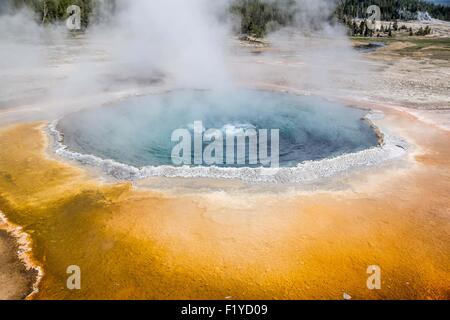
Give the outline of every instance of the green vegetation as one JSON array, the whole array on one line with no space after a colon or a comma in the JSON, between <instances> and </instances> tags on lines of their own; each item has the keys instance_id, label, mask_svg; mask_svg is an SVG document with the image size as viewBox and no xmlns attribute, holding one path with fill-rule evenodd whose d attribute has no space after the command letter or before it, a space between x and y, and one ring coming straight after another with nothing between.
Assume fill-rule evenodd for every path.
<instances>
[{"instance_id":1,"label":"green vegetation","mask_svg":"<svg viewBox=\"0 0 450 320\"><path fill-rule=\"evenodd\" d=\"M346 17L359 18L366 18L366 9L371 5L378 5L381 10L381 20L387 21L402 20L408 20L415 19L417 12L428 12L431 17L442 20L450 21L450 7L442 5L437 5L421 0L338 0L339 6L338 4L337 13L340 18Z\"/></svg>"},{"instance_id":2,"label":"green vegetation","mask_svg":"<svg viewBox=\"0 0 450 320\"><path fill-rule=\"evenodd\" d=\"M352 19L351 20L344 17L343 22L347 25L348 29L348 33L350 36L373 37L392 37L396 34L412 36L425 36L431 34L432 30L429 25L424 28L420 27L416 32L413 32L412 28L409 29L404 25L399 26L398 21L391 23L387 26L381 25L380 29L373 30L368 28L367 24L365 20L361 20L359 23Z\"/></svg>"},{"instance_id":3,"label":"green vegetation","mask_svg":"<svg viewBox=\"0 0 450 320\"><path fill-rule=\"evenodd\" d=\"M281 1L283 6L278 5L273 2L266 2L259 0L236 0L231 7L231 12L240 18L241 21L240 32L258 37L262 37L268 32L273 31L282 26L290 24L293 20L295 13L295 1L291 0Z\"/></svg>"},{"instance_id":4,"label":"green vegetation","mask_svg":"<svg viewBox=\"0 0 450 320\"><path fill-rule=\"evenodd\" d=\"M373 32L362 25L353 26L353 18L366 18L366 10L371 5L378 5L381 10L381 20L386 21L391 21L394 23L387 29L381 31L388 36L393 36L393 33L399 31L401 27L399 26L398 21L416 19L418 12L428 12L433 18L450 21L450 7L432 4L421 0L337 0L337 5L334 17L328 17L331 22L335 17L346 24L350 23L349 28L353 35L373 36ZM232 6L231 11L240 17L241 21L241 33L257 36L262 36L268 32L280 26L288 25L293 22L296 13L303 9L293 0L266 1L262 0L236 0ZM425 29L414 32L413 35L428 35L432 30Z\"/></svg>"},{"instance_id":5,"label":"green vegetation","mask_svg":"<svg viewBox=\"0 0 450 320\"><path fill-rule=\"evenodd\" d=\"M78 5L83 13L81 17L81 23L84 28L88 27L90 15L92 13L94 5L92 0L11 0L10 2L13 8L19 8L25 6L32 8L37 14L37 19L43 23L50 23L61 20L68 17L67 8L71 5Z\"/></svg>"},{"instance_id":6,"label":"green vegetation","mask_svg":"<svg viewBox=\"0 0 450 320\"><path fill-rule=\"evenodd\" d=\"M348 25L352 35L360 35L371 36L372 32L363 28L359 25L353 26L353 19L358 18L362 19L366 17L366 10L368 6L375 4L381 8L381 20L394 22L390 30L385 31L392 36L400 28L397 21L416 18L418 12L427 12L434 18L450 21L450 7L432 4L421 0L337 0L337 5L335 15L329 17L329 21L341 20ZM281 26L292 24L297 13L302 11L301 3L291 0L279 0L275 1L261 0L233 0L230 11L240 18L240 33L261 37L268 32L275 30ZM77 4L82 10L82 27L87 27L94 8L94 0L8 0L15 7L26 5L32 7L36 12L39 20L45 23L50 23L67 17L66 8L72 4ZM410 31L410 35L426 35L429 30ZM110 0L113 8L115 0Z\"/></svg>"},{"instance_id":7,"label":"green vegetation","mask_svg":"<svg viewBox=\"0 0 450 320\"><path fill-rule=\"evenodd\" d=\"M450 61L450 38L411 38L407 37L403 38L397 38L395 39L386 37L377 39L376 42L384 43L386 46L392 43L404 43L405 45L392 51L399 55L410 58L416 58L420 59L424 57L427 57L431 59L436 59ZM351 37L357 44L363 43L368 44L372 43L374 40L370 38L357 36L359 37Z\"/></svg>"},{"instance_id":8,"label":"green vegetation","mask_svg":"<svg viewBox=\"0 0 450 320\"><path fill-rule=\"evenodd\" d=\"M420 57L425 55L426 56L433 59L450 60L450 38L428 39L418 38L409 40L405 42L410 45L396 51L403 56L416 56Z\"/></svg>"}]
</instances>

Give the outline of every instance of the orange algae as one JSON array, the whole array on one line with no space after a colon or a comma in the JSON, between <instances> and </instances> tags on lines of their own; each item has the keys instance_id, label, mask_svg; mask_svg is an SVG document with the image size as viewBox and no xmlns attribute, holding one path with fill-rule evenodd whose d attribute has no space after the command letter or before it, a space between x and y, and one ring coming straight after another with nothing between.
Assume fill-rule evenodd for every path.
<instances>
[{"instance_id":1,"label":"orange algae","mask_svg":"<svg viewBox=\"0 0 450 320\"><path fill-rule=\"evenodd\" d=\"M45 154L47 142L40 123L23 124L0 131L0 208L12 223L19 225L32 237L33 257L45 272L34 299L178 299L182 298L201 299L309 299L318 298L341 299L344 292L356 299L416 299L420 298L450 299L450 275L450 235L449 219L450 167L449 134L409 120L402 120L413 127L402 132L421 145L427 145L426 151L416 157L416 168L396 172L391 169L380 170L374 178L363 176L348 182L354 191L329 192L304 194L292 193L287 194L208 192L177 195L134 190L129 183L106 184L93 180L84 170L48 158ZM382 272L382 290L367 290L367 266L380 265ZM66 289L67 269L71 264L81 267L81 290Z\"/></svg>"}]
</instances>

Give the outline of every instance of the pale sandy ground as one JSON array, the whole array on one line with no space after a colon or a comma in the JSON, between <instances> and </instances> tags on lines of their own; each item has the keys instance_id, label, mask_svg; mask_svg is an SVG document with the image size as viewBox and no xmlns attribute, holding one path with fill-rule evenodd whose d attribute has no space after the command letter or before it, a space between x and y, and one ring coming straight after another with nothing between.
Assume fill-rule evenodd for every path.
<instances>
[{"instance_id":1,"label":"pale sandy ground","mask_svg":"<svg viewBox=\"0 0 450 320\"><path fill-rule=\"evenodd\" d=\"M220 268L237 268L228 284L234 295L246 284L250 290L243 292L243 297L258 297L319 298L324 287L330 290L321 297L336 298L346 289L345 272L351 273L376 256L386 263L389 277L395 278L393 288L379 295L365 296L364 289L353 283L347 284L357 292L356 296L368 298L448 298L448 269L448 258L442 254L449 248L448 185L448 134L444 132L450 128L449 61L429 59L425 56L415 57L402 56L395 50L402 44L394 44L376 52L354 57L356 65L336 64L336 70L321 75L320 61L315 63L308 48L280 48L265 50L268 54L256 55L246 51L245 55L231 55L230 62L234 67L236 78L243 84L308 94L320 94L368 107L397 110L386 121L400 134L410 138L413 153L419 160L389 168L378 175L353 175L348 179L328 181L325 189L345 193L299 196L285 195L280 203L278 196L261 193L262 187L256 195L246 197L230 191L246 189L238 182L195 182L207 190L221 188L230 192L217 192L199 196L185 191L186 196L179 199L157 201L156 212L172 212L157 224L152 219L154 212L144 217L139 212L139 203L150 208L153 200L133 194L123 203L115 203L121 210L105 227L116 235L104 244L108 247L119 241L120 235L134 233L142 241L149 241L145 227L152 229L169 255L164 271L187 272L203 269L206 282L223 289ZM45 99L53 86L70 74L72 59L51 62L49 68L30 69L27 75L13 68L2 71L0 78L4 86L0 96L0 122L3 127L13 123L35 120L50 120L68 111L114 100L123 96L151 92L155 86L133 81L118 81L100 94L86 93L75 98L60 96L55 100ZM30 290L30 279L17 259L12 239L0 232L0 299L23 298ZM308 276L311 280L311 291L291 295L282 288L287 282L294 287L295 279L308 288ZM188 232L176 225L170 226L170 221L183 221L182 208L191 209L191 221L184 221L191 228ZM180 186L178 182L158 181L141 183L143 187ZM52 273L43 284L42 298L46 297L45 288L55 289L56 277ZM335 279L321 280L321 275L333 270L333 259L342 270L336 272ZM43 194L37 193L33 199L20 198L24 195L11 193L11 197L35 205ZM313 47L330 49L330 45L317 38L307 43ZM305 273L293 271L302 261L300 252L307 256ZM255 211L262 214L257 223L260 229L248 224ZM208 271L209 266L204 261L214 256L217 270ZM179 291L182 298L188 296L190 289L182 286ZM360 229L351 227L350 221L359 221L364 226ZM171 282L164 275L163 280L176 286L180 285L180 277ZM276 264L264 267L264 254ZM67 297L63 294L47 292L47 297ZM437 234L431 241L426 239L434 227ZM400 181L392 181L393 172L400 172ZM126 290L114 297L133 297ZM51 51L55 56L65 48L55 47ZM245 280L250 274L256 279L254 285ZM248 243L249 247L237 252L241 243ZM215 256L216 250L225 250L225 256ZM408 270L400 278L396 268ZM374 216L374 225L366 215L367 211ZM418 122L407 114L415 115L426 124ZM439 33L449 25L439 23ZM353 241L347 241L345 232L349 232ZM186 262L186 266L178 265L177 259ZM252 268L268 278L255 275ZM65 182L65 188L70 191L71 183ZM192 182L185 182L187 189L192 188ZM403 171L412 165L416 171ZM327 237L327 233L337 235L334 239ZM422 261L427 262L419 268L414 268ZM181 234L181 238L174 240L174 234ZM68 44L81 50L79 44ZM190 252L193 256L184 256L183 252ZM295 221L290 227L285 221ZM387 231L387 241L382 240ZM430 184L428 192L424 184ZM343 230L335 230L334 224ZM407 290L411 282L414 287ZM444 180L436 182L439 176ZM65 241L57 238L51 241ZM52 244L47 246L50 253Z\"/></svg>"},{"instance_id":2,"label":"pale sandy ground","mask_svg":"<svg viewBox=\"0 0 450 320\"><path fill-rule=\"evenodd\" d=\"M304 43L300 42L294 50L285 43L285 47L271 48L254 48L255 52L262 52L266 54L254 57L236 59L235 63L245 65L239 77L248 83L258 79L259 84L264 84L259 79L264 78L266 83L275 84L281 90L303 93L322 95L338 98L353 98L357 100L384 104L410 113L423 120L447 130L450 129L450 50L448 42L443 46L431 46L408 53L401 50L415 45L407 40L429 40L444 35L448 40L450 36L450 23L438 21L429 24L437 33L426 37L403 37L374 52L351 57L345 54L340 58L338 53L341 48L349 45L336 40L312 39ZM317 48L325 52L322 59L314 59L315 51L309 48ZM260 71L259 65L265 65L265 71ZM433 57L433 49L439 54ZM377 42L377 38L372 38L372 42ZM361 44L356 39L353 44ZM419 25L415 22L413 28ZM321 69L321 64L326 66Z\"/></svg>"}]
</instances>

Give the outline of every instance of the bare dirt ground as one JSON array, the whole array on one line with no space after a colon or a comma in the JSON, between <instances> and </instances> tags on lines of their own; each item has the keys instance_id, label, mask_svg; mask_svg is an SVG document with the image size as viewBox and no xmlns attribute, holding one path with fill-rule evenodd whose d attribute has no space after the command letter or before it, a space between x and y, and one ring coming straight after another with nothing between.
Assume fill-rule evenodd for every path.
<instances>
[{"instance_id":1,"label":"bare dirt ground","mask_svg":"<svg viewBox=\"0 0 450 320\"><path fill-rule=\"evenodd\" d=\"M12 300L25 298L31 290L33 282L36 280L32 273L28 272L22 262L17 257L18 246L15 238L2 229L3 226L0 224L0 300Z\"/></svg>"}]
</instances>

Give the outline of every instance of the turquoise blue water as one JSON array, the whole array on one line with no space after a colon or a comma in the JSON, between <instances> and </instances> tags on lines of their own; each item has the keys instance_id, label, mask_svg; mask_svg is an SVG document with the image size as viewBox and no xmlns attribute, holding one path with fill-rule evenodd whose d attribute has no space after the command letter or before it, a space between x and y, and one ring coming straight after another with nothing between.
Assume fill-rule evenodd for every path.
<instances>
[{"instance_id":1,"label":"turquoise blue water","mask_svg":"<svg viewBox=\"0 0 450 320\"><path fill-rule=\"evenodd\" d=\"M371 127L362 119L367 112L355 108L351 108L315 97L308 97L263 91L243 90L234 90L227 92L195 91L174 91L163 94L131 98L113 105L86 109L66 116L60 120L57 127L64 135L64 144L74 151L116 161L137 167L167 165L172 165L171 150L178 143L170 141L172 133L175 129L184 128L192 132L194 121L201 121L206 129L214 128L224 130L230 128L279 129L280 141L280 166L289 167L307 160L318 160L358 151L375 146L378 140Z\"/></svg>"}]
</instances>

